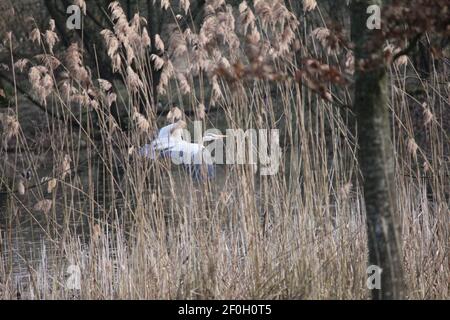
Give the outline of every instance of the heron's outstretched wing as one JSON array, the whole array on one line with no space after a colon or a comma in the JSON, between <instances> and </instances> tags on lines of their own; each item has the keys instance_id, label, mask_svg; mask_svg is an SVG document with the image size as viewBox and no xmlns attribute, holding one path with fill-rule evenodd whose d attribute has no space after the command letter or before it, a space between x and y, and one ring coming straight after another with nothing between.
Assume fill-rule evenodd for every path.
<instances>
[{"instance_id":1,"label":"heron's outstretched wing","mask_svg":"<svg viewBox=\"0 0 450 320\"><path fill-rule=\"evenodd\" d=\"M185 128L186 124L185 122L181 120L177 122L164 127L160 129L157 138L150 144L145 145L139 149L139 154L142 156L148 157L152 159L156 158L158 154L165 153L171 148L175 146L182 141L182 129Z\"/></svg>"},{"instance_id":2,"label":"heron's outstretched wing","mask_svg":"<svg viewBox=\"0 0 450 320\"><path fill-rule=\"evenodd\" d=\"M158 139L165 139L169 138L176 139L181 139L182 137L182 129L186 127L186 123L184 121L180 120L175 123L171 124L160 129L160 130L158 134Z\"/></svg>"},{"instance_id":3,"label":"heron's outstretched wing","mask_svg":"<svg viewBox=\"0 0 450 320\"><path fill-rule=\"evenodd\" d=\"M158 135L157 139L161 139L170 137L171 134L173 129L177 127L177 123L173 123L160 129Z\"/></svg>"},{"instance_id":4,"label":"heron's outstretched wing","mask_svg":"<svg viewBox=\"0 0 450 320\"><path fill-rule=\"evenodd\" d=\"M153 160L156 159L156 152L154 146L151 144L145 144L143 147L139 148L138 152L140 156L149 158Z\"/></svg>"}]
</instances>

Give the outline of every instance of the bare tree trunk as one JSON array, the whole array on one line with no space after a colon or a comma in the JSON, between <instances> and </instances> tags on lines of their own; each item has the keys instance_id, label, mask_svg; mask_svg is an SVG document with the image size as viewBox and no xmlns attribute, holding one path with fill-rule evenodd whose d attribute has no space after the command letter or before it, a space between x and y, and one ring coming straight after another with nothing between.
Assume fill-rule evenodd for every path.
<instances>
[{"instance_id":1,"label":"bare tree trunk","mask_svg":"<svg viewBox=\"0 0 450 320\"><path fill-rule=\"evenodd\" d=\"M357 67L355 73L355 86L354 107L357 117L360 168L362 173L365 205L366 206L369 254L369 264L382 268L380 289L373 289L372 294L373 299L404 299L404 286L402 262L401 240L396 207L394 189L394 162L390 131L387 84L387 70L383 57L383 46L381 30L370 30L366 25L369 14L365 13L369 6L374 4L382 6L382 0L353 0L351 6L352 38L355 45L355 61L356 67L363 58L371 61L365 69Z\"/></svg>"}]
</instances>

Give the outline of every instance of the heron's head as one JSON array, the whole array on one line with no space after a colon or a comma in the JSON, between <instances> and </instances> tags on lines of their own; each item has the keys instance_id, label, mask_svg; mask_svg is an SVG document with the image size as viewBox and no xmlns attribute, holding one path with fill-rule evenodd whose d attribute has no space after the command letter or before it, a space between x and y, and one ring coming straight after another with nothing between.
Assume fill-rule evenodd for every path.
<instances>
[{"instance_id":1,"label":"heron's head","mask_svg":"<svg viewBox=\"0 0 450 320\"><path fill-rule=\"evenodd\" d=\"M220 140L226 137L226 135L224 135L212 133L209 132L208 134L207 132L203 138L203 142L210 142L218 140Z\"/></svg>"}]
</instances>

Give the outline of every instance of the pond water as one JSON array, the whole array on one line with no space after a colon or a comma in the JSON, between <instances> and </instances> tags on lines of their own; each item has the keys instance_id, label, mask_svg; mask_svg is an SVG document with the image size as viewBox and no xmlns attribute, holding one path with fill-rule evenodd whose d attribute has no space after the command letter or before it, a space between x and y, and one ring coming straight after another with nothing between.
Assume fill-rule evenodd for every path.
<instances>
[{"instance_id":1,"label":"pond water","mask_svg":"<svg viewBox=\"0 0 450 320\"><path fill-rule=\"evenodd\" d=\"M28 189L24 195L15 194L4 192L0 194L0 284L4 281L1 277L6 277L15 282L11 285L17 290L17 298L24 299L34 298L33 292L30 288L32 281L30 275L32 271L36 274L52 274L52 272L61 272L61 270L50 270L55 266L60 266L64 251L59 240L66 236L61 234L61 230L70 230L71 236L78 236L81 245L89 244L90 228L90 218L89 214L74 215L67 220L59 213L65 205L74 208L73 212L90 211L90 206L83 196L73 199L67 199L59 190L54 196L53 203L56 203L55 210L47 214L41 212L34 207L37 200L43 197L38 193L43 192L46 199L52 199L52 194L46 194L46 184L40 191L40 187ZM94 209L94 216L99 217L99 212L111 205L111 200L108 196L108 192L102 184L101 170L97 167L92 174L96 177L95 188L101 196L95 197L96 205ZM173 193L167 191L166 196L171 198L173 194L180 195L179 201L183 201L183 197L189 196L186 187L187 179L190 179L187 172L179 168L174 168L171 175L174 189ZM216 165L216 174L212 182L219 189L226 185L226 168ZM72 174L71 181L77 178L86 189L88 184L88 169L86 165L78 167L76 173ZM43 177L51 176L53 167L47 166L39 167L38 177L30 181L31 187ZM121 199L115 197L114 207L120 212L127 212ZM143 194L151 191L143 190ZM53 163L50 159L46 163ZM162 189L169 187L163 185Z\"/></svg>"}]
</instances>

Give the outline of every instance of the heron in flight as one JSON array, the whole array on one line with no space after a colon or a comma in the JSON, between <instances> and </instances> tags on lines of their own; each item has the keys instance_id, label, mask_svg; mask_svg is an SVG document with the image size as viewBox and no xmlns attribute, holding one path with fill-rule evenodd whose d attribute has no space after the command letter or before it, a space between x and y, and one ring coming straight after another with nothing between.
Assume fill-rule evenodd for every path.
<instances>
[{"instance_id":1,"label":"heron in flight","mask_svg":"<svg viewBox=\"0 0 450 320\"><path fill-rule=\"evenodd\" d=\"M212 178L215 174L214 166L210 152L203 143L222 139L227 136L211 133L207 133L199 143L192 143L184 140L182 134L183 129L186 128L186 122L179 120L178 121L160 129L157 138L150 143L143 146L139 151L140 155L154 160L160 156L164 158L170 158L179 164L183 164L193 176L196 180L201 180L205 177Z\"/></svg>"}]
</instances>

